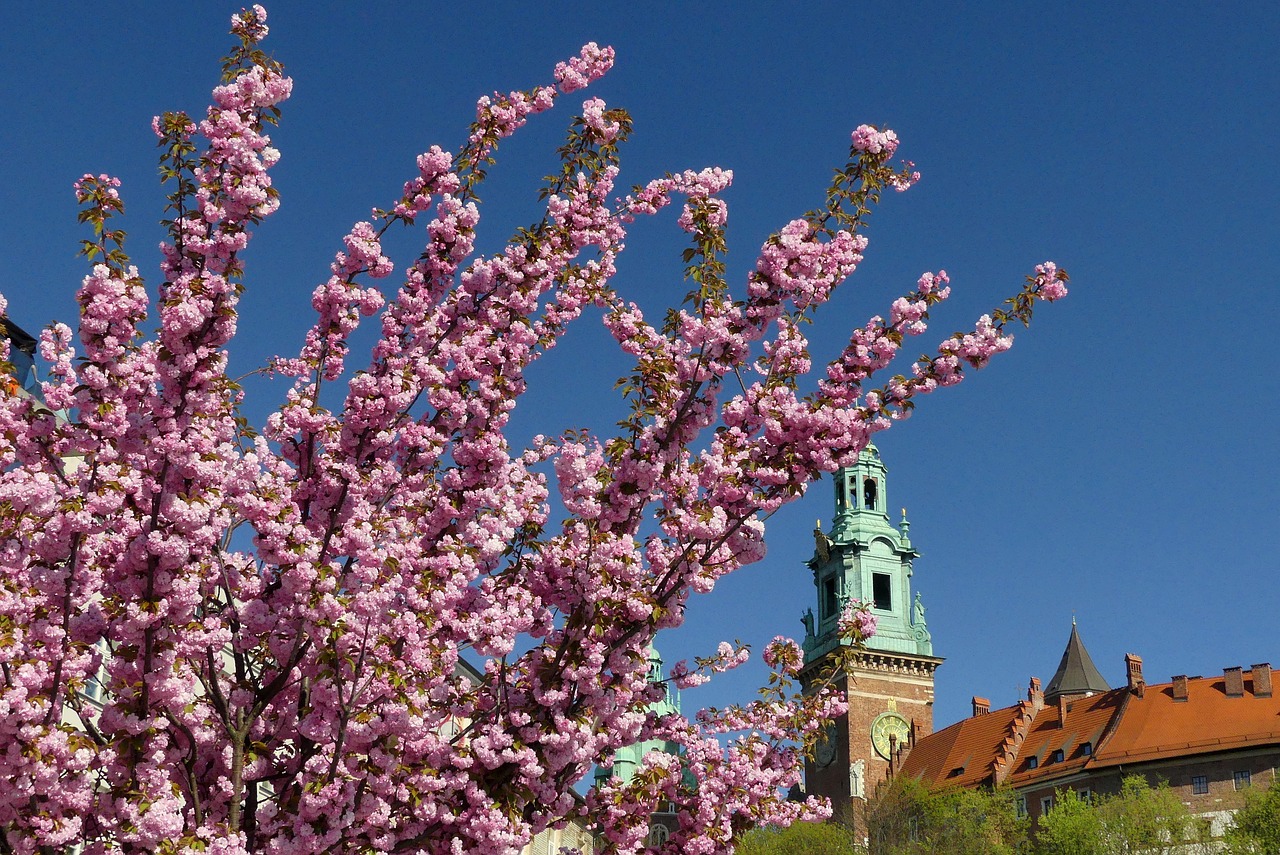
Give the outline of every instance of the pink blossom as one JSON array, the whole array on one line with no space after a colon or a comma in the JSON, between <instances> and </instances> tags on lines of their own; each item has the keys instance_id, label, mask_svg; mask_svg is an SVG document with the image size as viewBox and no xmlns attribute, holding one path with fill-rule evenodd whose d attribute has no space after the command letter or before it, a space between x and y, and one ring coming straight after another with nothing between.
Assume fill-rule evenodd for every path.
<instances>
[{"instance_id":1,"label":"pink blossom","mask_svg":"<svg viewBox=\"0 0 1280 855\"><path fill-rule=\"evenodd\" d=\"M873 154L882 154L886 157L892 156L898 145L898 138L892 130L887 129L881 131L872 126L863 124L857 127L852 134L853 146L856 150Z\"/></svg>"},{"instance_id":2,"label":"pink blossom","mask_svg":"<svg viewBox=\"0 0 1280 855\"><path fill-rule=\"evenodd\" d=\"M281 202L271 174L281 155L266 132L293 84L257 45L268 33L260 6L232 18L238 44L200 122L169 113L152 125L160 135L201 145L174 189L159 288L149 291L111 219L124 210L116 178L86 174L74 187L84 220L95 226L91 265L78 290L79 334L60 324L41 333L46 408L24 395L0 396L0 622L6 674L0 699L0 825L14 851L62 848L294 853L349 851L519 852L538 831L588 813L620 851L643 848L654 803L676 804L679 824L666 849L694 854L727 851L741 827L828 817L830 804L781 796L801 779L805 748L847 705L829 685L794 686L805 655L795 641L777 636L762 653L774 680L760 698L686 716L673 711L668 687L690 688L749 660L749 648L735 641L651 675L654 633L681 625L690 598L765 555L765 520L822 475L852 462L874 434L908 414L919 396L956 383L1011 345L1005 326L1066 293L1064 272L1046 261L1012 300L878 388L869 387L950 291L946 272L927 273L853 333L807 395L814 358L803 328L864 260L863 211L915 177L885 166L898 138L865 125L854 132L854 152L815 210L767 237L744 282L730 282L719 263L733 173L716 168L668 174L615 199L626 113L589 98L533 226L487 256L476 252L482 210L477 191L502 139L609 69L614 52L589 43L545 84L479 99L475 123L454 152L433 145L408 165L401 191L343 236L310 298L314 320L296 351L270 363L286 388L259 433L248 427L230 364L250 241ZM633 367L622 384L629 414L612 437L576 430L521 441L510 428L533 366L585 315L596 316ZM668 225L688 232L691 289L683 308L654 319L617 289L630 224L681 200ZM648 740L675 748L639 757L639 775L591 785L582 804L574 789L599 759ZM385 232L420 216L423 245L384 290L369 282L396 273ZM855 643L876 631L870 609L850 603L839 630ZM361 324L373 324L371 353L359 348Z\"/></svg>"}]
</instances>

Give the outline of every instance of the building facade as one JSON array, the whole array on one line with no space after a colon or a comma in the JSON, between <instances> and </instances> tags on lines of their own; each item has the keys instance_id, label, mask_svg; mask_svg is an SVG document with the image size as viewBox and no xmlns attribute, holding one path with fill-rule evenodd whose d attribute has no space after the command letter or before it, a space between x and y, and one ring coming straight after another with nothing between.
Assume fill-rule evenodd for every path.
<instances>
[{"instance_id":1,"label":"building facade","mask_svg":"<svg viewBox=\"0 0 1280 855\"><path fill-rule=\"evenodd\" d=\"M1017 794L1019 809L1036 821L1053 807L1063 789L1086 795L1116 793L1126 775L1142 774L1153 786L1165 781L1191 812L1203 817L1217 837L1251 786L1271 786L1280 762L1280 698L1273 693L1275 674L1268 663L1226 668L1220 676L1175 676L1168 683L1146 684L1140 656L1125 655L1126 685L1109 689L1089 656L1074 625L1060 665L1046 690L1032 677L1024 701L993 711L986 699L974 696L971 716L903 748L896 772L920 779L932 788L1010 786Z\"/></svg>"},{"instance_id":2,"label":"building facade","mask_svg":"<svg viewBox=\"0 0 1280 855\"><path fill-rule=\"evenodd\" d=\"M848 713L833 724L806 769L806 792L830 798L836 813L864 832L863 807L879 782L886 778L898 749L933 731L934 673L943 660L935 656L920 595L912 590L913 562L919 555L911 543L905 509L897 527L890 523L886 468L875 446L869 445L854 464L835 473L834 512L829 529L815 528L815 553L807 563L815 586L816 606L803 614L805 665L800 678L808 688L827 678L848 698ZM877 631L850 666L834 673L835 654L849 643L838 635L837 623L844 606L852 600L868 604L877 621Z\"/></svg>"}]
</instances>

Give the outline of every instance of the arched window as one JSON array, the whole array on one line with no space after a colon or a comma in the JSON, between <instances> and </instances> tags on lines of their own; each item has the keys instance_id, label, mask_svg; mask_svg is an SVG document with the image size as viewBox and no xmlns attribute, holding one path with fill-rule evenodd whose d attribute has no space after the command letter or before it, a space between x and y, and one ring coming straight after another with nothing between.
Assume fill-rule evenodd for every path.
<instances>
[{"instance_id":1,"label":"arched window","mask_svg":"<svg viewBox=\"0 0 1280 855\"><path fill-rule=\"evenodd\" d=\"M868 510L875 510L877 505L877 482L872 478L865 478L863 484L863 489L864 507Z\"/></svg>"},{"instance_id":2,"label":"arched window","mask_svg":"<svg viewBox=\"0 0 1280 855\"><path fill-rule=\"evenodd\" d=\"M661 846L666 843L669 838L669 831L666 826L655 822L650 828L647 845L651 847Z\"/></svg>"}]
</instances>

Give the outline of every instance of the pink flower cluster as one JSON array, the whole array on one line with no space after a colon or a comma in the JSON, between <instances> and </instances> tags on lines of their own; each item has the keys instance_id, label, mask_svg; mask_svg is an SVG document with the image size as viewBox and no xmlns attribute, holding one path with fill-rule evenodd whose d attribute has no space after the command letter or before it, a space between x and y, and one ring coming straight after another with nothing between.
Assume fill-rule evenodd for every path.
<instances>
[{"instance_id":1,"label":"pink flower cluster","mask_svg":"<svg viewBox=\"0 0 1280 855\"><path fill-rule=\"evenodd\" d=\"M586 125L594 131L597 139L601 142L607 143L615 140L620 130L620 124L616 121L607 119L605 115L605 102L598 98L592 98L584 102L582 115Z\"/></svg>"},{"instance_id":2,"label":"pink flower cluster","mask_svg":"<svg viewBox=\"0 0 1280 855\"><path fill-rule=\"evenodd\" d=\"M1011 301L880 389L863 388L950 293L946 273L926 274L886 312L856 329L811 396L799 392L814 359L802 328L863 259L862 217L884 188L912 180L884 166L898 143L892 132L859 127L852 156L818 209L767 239L743 288L731 288L721 263L732 173L717 168L666 176L613 199L629 117L595 98L585 102L538 222L489 257L475 254L481 211L475 193L500 139L610 68L614 52L591 44L555 70L555 83L485 99L458 155L434 146L420 156L398 199L351 228L311 299L316 318L296 356L273 361L289 387L259 436L240 417L245 391L227 376L244 274L242 254L259 222L280 204L269 173L280 157L264 132L292 85L257 47L267 15L257 6L233 19L239 44L203 121L169 113L158 122L174 190L154 338L143 334L151 299L111 220L124 210L114 178L87 176L76 184L93 264L80 289L79 355L65 325L44 332L40 352L52 365L42 394L64 418L22 396L0 397L0 781L0 830L17 853L82 843L87 853L160 849L289 855L343 851L518 852L537 831L589 814L616 852L643 850L650 812L660 799L677 805L678 827L663 851L725 852L741 827L828 816L829 804L784 800L822 728L846 707L829 687L794 688L804 652L780 636L763 653L776 678L758 701L683 717L658 704L669 682L687 688L747 661L747 648L729 642L652 680L649 649L656 631L681 624L689 598L765 554L765 519L821 475L853 460L872 434L908 412L916 396L950 384L1010 345L1004 325L1065 294L1065 273L1045 262ZM572 430L524 445L509 432L530 368L590 306L600 309L607 332L635 365L621 385L632 412L612 438ZM678 193L691 289L685 308L655 323L613 288L630 222L668 207ZM672 749L647 755L631 781L603 780L580 801L574 786L621 747L650 739ZM387 228L422 218L423 249L385 292L371 284L396 272L383 244ZM379 336L364 367L350 365L359 324L376 314ZM856 641L876 630L869 610L851 605L840 628Z\"/></svg>"},{"instance_id":3,"label":"pink flower cluster","mask_svg":"<svg viewBox=\"0 0 1280 855\"><path fill-rule=\"evenodd\" d=\"M877 632L878 618L872 613L868 604L850 600L845 606L838 620L838 631L841 636L856 642L861 642L872 637Z\"/></svg>"},{"instance_id":4,"label":"pink flower cluster","mask_svg":"<svg viewBox=\"0 0 1280 855\"><path fill-rule=\"evenodd\" d=\"M588 42L582 49L579 55L565 62L558 63L555 69L555 79L560 90L566 94L584 88L604 75L612 67L615 57L615 53L612 47L601 48L594 42Z\"/></svg>"},{"instance_id":5,"label":"pink flower cluster","mask_svg":"<svg viewBox=\"0 0 1280 855\"><path fill-rule=\"evenodd\" d=\"M887 129L881 131L872 126L863 124L857 127L852 134L852 145L858 151L876 155L883 154L886 158L890 156L896 151L898 144L898 138L892 130Z\"/></svg>"}]
</instances>

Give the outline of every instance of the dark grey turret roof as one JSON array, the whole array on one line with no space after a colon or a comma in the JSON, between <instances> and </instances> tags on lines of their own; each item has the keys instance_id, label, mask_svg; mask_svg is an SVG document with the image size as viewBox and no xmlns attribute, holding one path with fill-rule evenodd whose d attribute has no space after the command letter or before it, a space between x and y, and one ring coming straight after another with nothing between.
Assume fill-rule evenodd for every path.
<instances>
[{"instance_id":1,"label":"dark grey turret roof","mask_svg":"<svg viewBox=\"0 0 1280 855\"><path fill-rule=\"evenodd\" d=\"M1071 633L1057 670L1046 687L1044 697L1046 702L1053 702L1061 695L1083 695L1091 693L1108 691L1110 687L1097 669L1080 638L1073 619Z\"/></svg>"}]
</instances>

